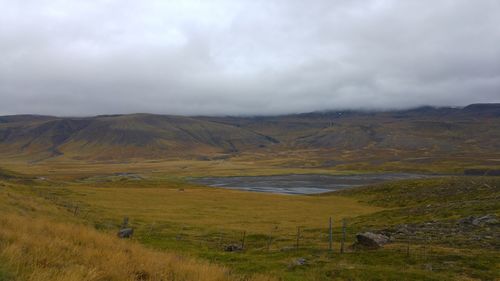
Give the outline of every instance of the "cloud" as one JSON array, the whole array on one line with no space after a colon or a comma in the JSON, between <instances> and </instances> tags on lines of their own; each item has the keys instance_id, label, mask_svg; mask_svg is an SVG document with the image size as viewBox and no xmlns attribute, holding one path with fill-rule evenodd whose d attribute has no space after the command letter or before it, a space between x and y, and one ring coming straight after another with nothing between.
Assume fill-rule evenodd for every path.
<instances>
[{"instance_id":1,"label":"cloud","mask_svg":"<svg viewBox=\"0 0 500 281\"><path fill-rule=\"evenodd\" d=\"M141 112L195 115L277 114L341 108L400 108L424 105L445 105L458 106L476 102L500 102L500 3L495 0L470 1L466 0L414 1L383 0L247 1L96 1L0 0L0 114L33 113L59 115L84 115Z\"/></svg>"}]
</instances>

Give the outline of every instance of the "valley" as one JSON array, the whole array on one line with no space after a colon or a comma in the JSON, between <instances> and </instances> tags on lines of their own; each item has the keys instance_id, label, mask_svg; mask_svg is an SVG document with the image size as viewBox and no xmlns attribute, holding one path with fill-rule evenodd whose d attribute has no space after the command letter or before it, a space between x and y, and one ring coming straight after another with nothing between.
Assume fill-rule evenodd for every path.
<instances>
[{"instance_id":1,"label":"valley","mask_svg":"<svg viewBox=\"0 0 500 281\"><path fill-rule=\"evenodd\" d=\"M0 280L291 280L496 280L499 275L500 179L495 174L499 167L498 131L499 117L496 106L493 111L477 112L466 109L422 109L402 112L356 113L316 113L301 115L269 117L183 117L149 115L130 115L71 118L20 116L0 117L0 213ZM390 242L377 250L359 248L356 235L367 232L389 236ZM129 241L115 238L125 219L134 232ZM35 239L39 232L47 233L45 239ZM58 255L67 256L63 264ZM29 251L29 260L23 251Z\"/></svg>"},{"instance_id":2,"label":"valley","mask_svg":"<svg viewBox=\"0 0 500 281\"><path fill-rule=\"evenodd\" d=\"M500 281L500 41L500 1L340 0L294 1L197 1L98 1L30 1L0 0L0 265L0 281Z\"/></svg>"}]
</instances>

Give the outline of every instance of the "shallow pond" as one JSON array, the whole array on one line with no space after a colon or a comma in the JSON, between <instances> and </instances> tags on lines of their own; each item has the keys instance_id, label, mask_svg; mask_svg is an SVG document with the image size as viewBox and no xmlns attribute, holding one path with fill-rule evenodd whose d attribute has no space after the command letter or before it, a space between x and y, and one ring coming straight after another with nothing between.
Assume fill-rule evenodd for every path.
<instances>
[{"instance_id":1,"label":"shallow pond","mask_svg":"<svg viewBox=\"0 0 500 281\"><path fill-rule=\"evenodd\" d=\"M197 178L192 180L192 182L213 187L243 190L258 192L264 192L286 194L318 194L348 188L365 185L396 180L409 179L415 179L429 177L429 175L398 173L385 173L381 174L367 174L345 175L302 175L298 174L288 175L266 176L223 177L217 177Z\"/></svg>"}]
</instances>

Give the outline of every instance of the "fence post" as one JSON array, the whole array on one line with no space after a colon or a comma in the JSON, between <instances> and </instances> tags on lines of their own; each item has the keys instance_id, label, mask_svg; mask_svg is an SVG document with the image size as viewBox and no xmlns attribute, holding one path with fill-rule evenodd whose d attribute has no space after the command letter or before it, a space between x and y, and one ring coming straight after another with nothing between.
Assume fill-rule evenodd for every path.
<instances>
[{"instance_id":1,"label":"fence post","mask_svg":"<svg viewBox=\"0 0 500 281\"><path fill-rule=\"evenodd\" d=\"M241 244L241 249L243 250L245 246L246 231L243 231L243 234Z\"/></svg>"},{"instance_id":2,"label":"fence post","mask_svg":"<svg viewBox=\"0 0 500 281\"><path fill-rule=\"evenodd\" d=\"M121 228L124 229L122 228L127 228L129 219L128 217L124 217Z\"/></svg>"},{"instance_id":3,"label":"fence post","mask_svg":"<svg viewBox=\"0 0 500 281\"><path fill-rule=\"evenodd\" d=\"M296 249L297 251L299 247L300 231L300 226L298 226L297 229L296 244Z\"/></svg>"},{"instance_id":4,"label":"fence post","mask_svg":"<svg viewBox=\"0 0 500 281\"><path fill-rule=\"evenodd\" d=\"M90 211L88 210L87 210L83 218L85 221L87 219Z\"/></svg>"},{"instance_id":5,"label":"fence post","mask_svg":"<svg viewBox=\"0 0 500 281\"><path fill-rule=\"evenodd\" d=\"M333 220L332 222L332 217L330 217L329 220L329 251L332 252L333 248L333 242L332 244L333 237L332 226Z\"/></svg>"},{"instance_id":6,"label":"fence post","mask_svg":"<svg viewBox=\"0 0 500 281\"><path fill-rule=\"evenodd\" d=\"M345 245L346 233L346 219L344 219L346 218L342 219L342 233L341 246L340 250L341 254L343 254L345 250L345 246L344 243Z\"/></svg>"},{"instance_id":7,"label":"fence post","mask_svg":"<svg viewBox=\"0 0 500 281\"><path fill-rule=\"evenodd\" d=\"M406 257L409 257L410 255L410 236L408 233L407 238L407 242L406 253Z\"/></svg>"},{"instance_id":8,"label":"fence post","mask_svg":"<svg viewBox=\"0 0 500 281\"><path fill-rule=\"evenodd\" d=\"M410 255L410 231L408 227L407 236L407 241L406 256L409 257ZM407 225L409 225L410 217L410 210L408 210L407 217Z\"/></svg>"},{"instance_id":9,"label":"fence post","mask_svg":"<svg viewBox=\"0 0 500 281\"><path fill-rule=\"evenodd\" d=\"M270 247L272 242L272 231L271 231L268 238L267 246L267 250L268 252L270 251Z\"/></svg>"},{"instance_id":10,"label":"fence post","mask_svg":"<svg viewBox=\"0 0 500 281\"><path fill-rule=\"evenodd\" d=\"M221 248L223 245L224 234L222 230L221 230L218 243L218 247Z\"/></svg>"}]
</instances>

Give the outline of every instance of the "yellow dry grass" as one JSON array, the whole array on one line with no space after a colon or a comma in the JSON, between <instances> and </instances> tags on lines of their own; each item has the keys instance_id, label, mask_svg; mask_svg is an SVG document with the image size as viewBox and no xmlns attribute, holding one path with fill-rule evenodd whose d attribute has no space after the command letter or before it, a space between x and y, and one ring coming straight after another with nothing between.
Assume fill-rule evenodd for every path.
<instances>
[{"instance_id":1,"label":"yellow dry grass","mask_svg":"<svg viewBox=\"0 0 500 281\"><path fill-rule=\"evenodd\" d=\"M273 279L262 276L244 277L233 274L227 268L168 252L149 249L133 241L119 239L112 235L98 231L91 227L81 224L76 217L44 199L33 195L32 189L26 186L0 180L0 266L9 273L8 281L93 281L162 280L166 281L185 280L211 280L215 281L244 280L264 281Z\"/></svg>"},{"instance_id":2,"label":"yellow dry grass","mask_svg":"<svg viewBox=\"0 0 500 281\"><path fill-rule=\"evenodd\" d=\"M277 225L280 231L287 233L293 233L297 226L312 228L327 228L328 219L331 215L337 224L343 218L369 214L383 209L361 203L354 199L337 196L301 196L270 194L211 188L204 188L188 187L181 191L176 188L169 188L168 183L159 188L108 188L81 186L73 186L67 189L72 191L63 195L63 199L72 202L78 202L98 219L118 222L125 216L129 216L133 223L140 222L144 224L159 223L163 222L189 226L199 227L216 231L222 229L239 231L244 230L254 233L267 233Z\"/></svg>"},{"instance_id":3,"label":"yellow dry grass","mask_svg":"<svg viewBox=\"0 0 500 281\"><path fill-rule=\"evenodd\" d=\"M85 226L71 223L58 223L45 218L32 218L25 216L4 213L0 218L0 258L5 261L15 280L38 281L78 281L83 280L90 281L107 280L112 281L165 280L204 280L208 281L241 280L271 280L265 277L241 278L232 274L225 268L172 254L147 249L133 242L120 240L112 236L98 232Z\"/></svg>"},{"instance_id":4,"label":"yellow dry grass","mask_svg":"<svg viewBox=\"0 0 500 281\"><path fill-rule=\"evenodd\" d=\"M29 162L21 160L5 159L0 159L0 166L11 170L30 175L43 176L51 179L60 180L72 180L84 177L122 172L138 173L153 176L173 175L182 177L187 176L231 176L240 175L244 176L257 175L298 174L346 174L345 170L340 172L330 168L285 167L288 159L282 159L256 160L243 155L230 160L221 160L207 161L176 159L162 160L154 160L134 159L126 161L103 161L99 162L65 159L50 159L40 162ZM303 161L302 157L297 159L297 161Z\"/></svg>"}]
</instances>

